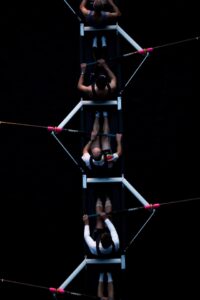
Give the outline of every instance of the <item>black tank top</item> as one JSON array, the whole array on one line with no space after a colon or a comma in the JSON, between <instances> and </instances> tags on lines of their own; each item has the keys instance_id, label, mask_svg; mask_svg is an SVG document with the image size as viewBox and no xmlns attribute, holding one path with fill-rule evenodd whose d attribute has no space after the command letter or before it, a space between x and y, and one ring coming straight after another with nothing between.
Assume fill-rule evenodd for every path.
<instances>
[{"instance_id":1,"label":"black tank top","mask_svg":"<svg viewBox=\"0 0 200 300\"><path fill-rule=\"evenodd\" d=\"M99 97L96 92L95 87L95 83L92 83L92 95L94 99L102 99L102 97ZM112 91L111 93L111 88L109 83L106 84L108 85L106 85L108 89L108 94L107 92L106 96L103 97L103 100L106 99L104 100L109 99L111 98Z\"/></svg>"}]
</instances>

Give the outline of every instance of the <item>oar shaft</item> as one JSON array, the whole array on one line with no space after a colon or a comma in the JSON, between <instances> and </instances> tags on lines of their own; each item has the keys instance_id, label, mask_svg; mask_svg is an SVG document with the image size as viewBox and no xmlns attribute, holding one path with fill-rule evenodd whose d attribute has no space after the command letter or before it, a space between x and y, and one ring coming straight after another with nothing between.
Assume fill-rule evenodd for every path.
<instances>
[{"instance_id":1,"label":"oar shaft","mask_svg":"<svg viewBox=\"0 0 200 300\"><path fill-rule=\"evenodd\" d=\"M197 37L191 38L186 39L177 41L176 42L172 42L161 45L160 45L153 47L144 48L141 50L136 51L124 54L120 55L122 56L118 56L111 58L107 59L107 61L112 61L120 59L137 54L145 54L151 52L155 49L157 49L165 47L174 46L183 43L190 42L195 40L198 41L200 37L198 35ZM95 61L87 63L87 66L91 66L97 64L97 61Z\"/></svg>"}]
</instances>

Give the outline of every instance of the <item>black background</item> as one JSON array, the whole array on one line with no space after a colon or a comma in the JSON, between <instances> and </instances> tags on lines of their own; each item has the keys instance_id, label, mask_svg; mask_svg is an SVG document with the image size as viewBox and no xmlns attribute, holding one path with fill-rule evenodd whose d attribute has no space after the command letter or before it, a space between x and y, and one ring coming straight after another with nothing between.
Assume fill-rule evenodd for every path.
<instances>
[{"instance_id":1,"label":"black background","mask_svg":"<svg viewBox=\"0 0 200 300\"><path fill-rule=\"evenodd\" d=\"M12 283L5 282L0 285L0 299L51 299L51 295L43 288L38 289L16 284L12 281L31 283L42 287L59 286L84 259L81 188L81 175L79 170L47 131L46 126L57 126L80 100L76 87L79 74L79 23L76 16L63 1L36 1L32 2L10 2L1 7L0 37L0 121L24 124L33 124L40 127L17 126L6 123L0 123L1 145L0 149L1 191L1 218L0 277ZM127 269L125 273L125 284L126 299L136 299L149 296L157 298L189 295L192 299L198 292L199 248L199 200L182 202L181 200L199 198L199 91L198 86L199 40L193 38L199 37L199 28L197 3L177 1L161 3L120 1L119 6L123 14L118 24L143 47L155 47L155 49L125 90L123 96L124 134L124 177L137 189L148 202L166 204L159 208L153 218L127 251ZM132 56L124 60L124 77L129 78L135 67L135 58ZM68 146L80 153L78 137L68 134L65 139ZM135 232L134 213L127 217L129 235ZM70 285L72 291L80 292L83 279ZM77 12L79 1L69 1L70 4Z\"/></svg>"}]
</instances>

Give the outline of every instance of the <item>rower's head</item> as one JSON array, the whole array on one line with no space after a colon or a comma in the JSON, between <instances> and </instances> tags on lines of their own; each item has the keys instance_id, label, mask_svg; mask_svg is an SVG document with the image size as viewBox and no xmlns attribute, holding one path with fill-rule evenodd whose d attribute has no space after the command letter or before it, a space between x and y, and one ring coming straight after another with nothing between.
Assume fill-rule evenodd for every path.
<instances>
[{"instance_id":1,"label":"rower's head","mask_svg":"<svg viewBox=\"0 0 200 300\"><path fill-rule=\"evenodd\" d=\"M101 90L105 89L105 87L106 87L108 83L108 79L106 75L102 74L99 74L96 79L96 86Z\"/></svg>"},{"instance_id":2,"label":"rower's head","mask_svg":"<svg viewBox=\"0 0 200 300\"><path fill-rule=\"evenodd\" d=\"M98 12L102 12L100 11L104 10L104 1L102 0L94 0L93 5L94 11Z\"/></svg>"}]
</instances>

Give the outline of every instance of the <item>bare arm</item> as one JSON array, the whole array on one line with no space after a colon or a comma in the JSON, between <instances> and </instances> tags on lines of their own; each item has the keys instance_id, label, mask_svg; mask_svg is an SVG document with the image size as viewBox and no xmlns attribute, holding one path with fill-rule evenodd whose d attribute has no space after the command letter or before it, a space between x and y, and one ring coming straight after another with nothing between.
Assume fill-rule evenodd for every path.
<instances>
[{"instance_id":1,"label":"bare arm","mask_svg":"<svg viewBox=\"0 0 200 300\"><path fill-rule=\"evenodd\" d=\"M109 16L115 18L119 17L121 16L121 12L118 7L113 1L114 0L107 0L108 4L111 6L113 11L109 13Z\"/></svg>"},{"instance_id":2,"label":"bare arm","mask_svg":"<svg viewBox=\"0 0 200 300\"><path fill-rule=\"evenodd\" d=\"M87 6L88 0L82 0L79 7L80 10L84 16L88 15L89 11L86 6Z\"/></svg>"},{"instance_id":3,"label":"bare arm","mask_svg":"<svg viewBox=\"0 0 200 300\"><path fill-rule=\"evenodd\" d=\"M82 153L84 154L89 152L92 142L91 139L84 147Z\"/></svg>"},{"instance_id":4,"label":"bare arm","mask_svg":"<svg viewBox=\"0 0 200 300\"><path fill-rule=\"evenodd\" d=\"M78 82L77 86L78 90L79 90L85 93L89 93L91 90L90 86L86 86L84 83L84 77L86 69L86 65L87 64L83 63L81 65L81 72Z\"/></svg>"}]
</instances>

